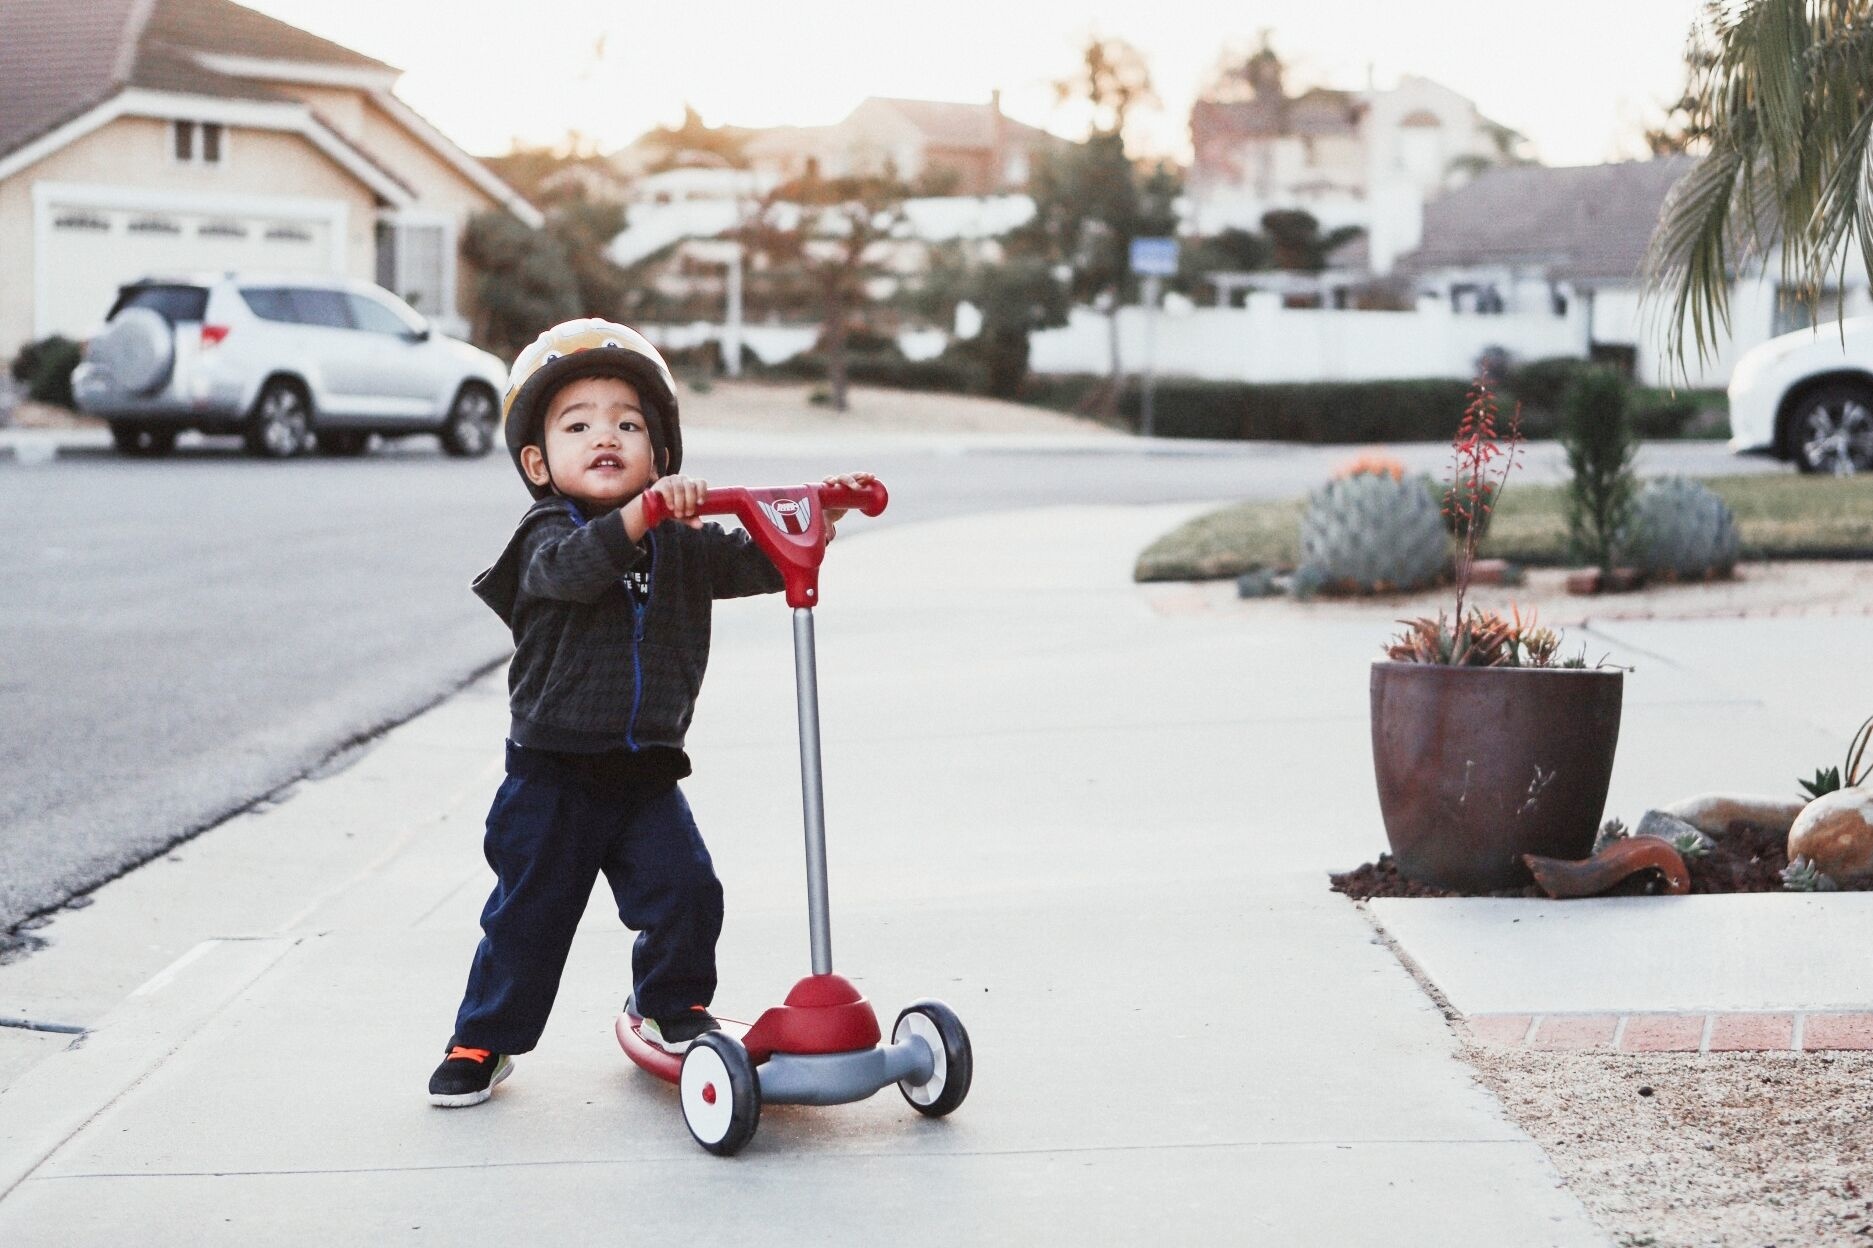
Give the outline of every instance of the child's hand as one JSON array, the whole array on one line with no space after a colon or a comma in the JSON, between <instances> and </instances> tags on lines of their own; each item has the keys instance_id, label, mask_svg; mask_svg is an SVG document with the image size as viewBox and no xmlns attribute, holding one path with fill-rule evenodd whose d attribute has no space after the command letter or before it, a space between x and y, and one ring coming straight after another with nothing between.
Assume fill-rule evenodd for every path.
<instances>
[{"instance_id":1,"label":"child's hand","mask_svg":"<svg viewBox=\"0 0 1873 1248\"><path fill-rule=\"evenodd\" d=\"M701 528L704 522L698 512L708 488L706 480L677 475L659 478L648 489L662 497L672 517L695 529Z\"/></svg>"},{"instance_id":2,"label":"child's hand","mask_svg":"<svg viewBox=\"0 0 1873 1248\"><path fill-rule=\"evenodd\" d=\"M828 476L823 483L828 486L841 486L852 489L860 489L875 479L874 474L863 472ZM837 521L842 518L850 508L827 509L824 516L826 527L826 539L829 543L835 535Z\"/></svg>"}]
</instances>

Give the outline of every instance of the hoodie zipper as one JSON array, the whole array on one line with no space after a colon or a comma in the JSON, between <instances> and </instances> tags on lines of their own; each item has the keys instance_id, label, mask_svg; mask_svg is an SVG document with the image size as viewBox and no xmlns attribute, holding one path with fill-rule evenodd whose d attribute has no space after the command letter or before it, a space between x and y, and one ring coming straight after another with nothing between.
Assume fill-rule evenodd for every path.
<instances>
[{"instance_id":1,"label":"hoodie zipper","mask_svg":"<svg viewBox=\"0 0 1873 1248\"><path fill-rule=\"evenodd\" d=\"M650 567L647 571L644 595L641 604L626 578L620 578L633 616L632 643L632 665L634 684L632 707L627 721L626 744L630 751L637 752L638 748L635 739L635 727L641 705L643 682L641 659L641 647L648 615L657 555L657 543L653 532L647 530L644 537L649 550ZM577 527L584 528L588 521L572 501L567 499L567 509Z\"/></svg>"}]
</instances>

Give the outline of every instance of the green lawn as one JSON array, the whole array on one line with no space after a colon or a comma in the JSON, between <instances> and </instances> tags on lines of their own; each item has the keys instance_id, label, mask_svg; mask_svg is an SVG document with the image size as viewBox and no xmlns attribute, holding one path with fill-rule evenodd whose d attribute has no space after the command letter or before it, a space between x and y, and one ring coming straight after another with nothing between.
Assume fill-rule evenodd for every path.
<instances>
[{"instance_id":1,"label":"green lawn","mask_svg":"<svg viewBox=\"0 0 1873 1248\"><path fill-rule=\"evenodd\" d=\"M1740 528L1745 558L1873 558L1873 476L1838 478L1774 474L1704 479L1731 506ZM1305 500L1238 504L1198 518L1156 540L1139 558L1134 576L1140 581L1228 578L1256 566L1292 568L1299 558L1299 523ZM1482 544L1482 555L1528 564L1568 563L1564 486L1510 486Z\"/></svg>"}]
</instances>

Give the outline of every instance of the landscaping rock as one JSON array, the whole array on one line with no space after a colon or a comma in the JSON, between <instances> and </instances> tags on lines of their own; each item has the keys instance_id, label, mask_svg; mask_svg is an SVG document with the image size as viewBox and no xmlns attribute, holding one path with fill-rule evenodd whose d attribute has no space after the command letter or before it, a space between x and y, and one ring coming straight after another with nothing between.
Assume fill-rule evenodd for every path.
<instances>
[{"instance_id":1,"label":"landscaping rock","mask_svg":"<svg viewBox=\"0 0 1873 1248\"><path fill-rule=\"evenodd\" d=\"M1759 795L1741 795L1710 793L1683 799L1664 808L1664 813L1684 821L1709 836L1722 837L1736 824L1748 824L1786 835L1805 804L1802 799Z\"/></svg>"},{"instance_id":2,"label":"landscaping rock","mask_svg":"<svg viewBox=\"0 0 1873 1248\"><path fill-rule=\"evenodd\" d=\"M1873 875L1873 788L1863 786L1829 793L1807 804L1794 821L1788 836L1788 855L1791 860L1799 856L1811 862L1816 869L1840 883Z\"/></svg>"},{"instance_id":3,"label":"landscaping rock","mask_svg":"<svg viewBox=\"0 0 1873 1248\"><path fill-rule=\"evenodd\" d=\"M1676 815L1658 810L1648 810L1641 818L1633 835L1655 837L1670 843L1685 837L1701 837L1702 829Z\"/></svg>"},{"instance_id":4,"label":"landscaping rock","mask_svg":"<svg viewBox=\"0 0 1873 1248\"><path fill-rule=\"evenodd\" d=\"M1567 593L1574 595L1592 595L1600 593L1602 577L1601 569L1589 568L1570 571L1567 576L1565 584Z\"/></svg>"},{"instance_id":5,"label":"landscaping rock","mask_svg":"<svg viewBox=\"0 0 1873 1248\"><path fill-rule=\"evenodd\" d=\"M1245 572L1236 579L1238 597L1244 599L1266 598L1280 595L1283 591L1276 581L1274 570L1267 568L1256 568Z\"/></svg>"}]
</instances>

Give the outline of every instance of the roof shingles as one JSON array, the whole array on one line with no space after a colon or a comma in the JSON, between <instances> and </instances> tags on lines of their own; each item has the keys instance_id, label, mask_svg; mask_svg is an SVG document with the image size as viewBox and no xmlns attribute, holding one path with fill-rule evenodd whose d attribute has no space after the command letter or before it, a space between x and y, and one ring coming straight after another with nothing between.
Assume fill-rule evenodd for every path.
<instances>
[{"instance_id":1,"label":"roof shingles","mask_svg":"<svg viewBox=\"0 0 1873 1248\"><path fill-rule=\"evenodd\" d=\"M1470 183L1426 204L1421 245L1404 260L1416 271L1497 263L1541 264L1552 278L1624 281L1636 278L1669 189L1695 166L1695 157L1676 156L1644 161L1566 168L1523 166L1488 169Z\"/></svg>"}]
</instances>

